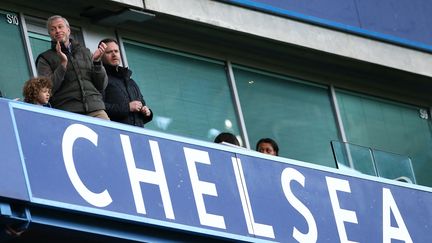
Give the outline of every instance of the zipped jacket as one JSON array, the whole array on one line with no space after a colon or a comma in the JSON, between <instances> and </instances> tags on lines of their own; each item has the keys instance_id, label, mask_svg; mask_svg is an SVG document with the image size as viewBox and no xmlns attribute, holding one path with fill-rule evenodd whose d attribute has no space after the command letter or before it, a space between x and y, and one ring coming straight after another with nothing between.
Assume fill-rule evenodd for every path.
<instances>
[{"instance_id":1,"label":"zipped jacket","mask_svg":"<svg viewBox=\"0 0 432 243\"><path fill-rule=\"evenodd\" d=\"M132 71L127 68L118 66L119 67L104 64L108 77L108 85L104 93L104 99L107 113L111 120L136 126L143 127L145 123L151 121L153 117L153 110L150 116L146 116L139 112L130 112L129 103L135 100L141 101L142 105L146 105L145 101L138 85L131 77Z\"/></svg>"}]
</instances>

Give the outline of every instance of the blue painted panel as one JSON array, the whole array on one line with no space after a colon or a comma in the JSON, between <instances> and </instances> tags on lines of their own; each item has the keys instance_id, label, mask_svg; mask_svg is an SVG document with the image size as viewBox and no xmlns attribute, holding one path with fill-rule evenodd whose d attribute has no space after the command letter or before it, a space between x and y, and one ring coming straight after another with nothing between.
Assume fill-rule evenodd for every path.
<instances>
[{"instance_id":1,"label":"blue painted panel","mask_svg":"<svg viewBox=\"0 0 432 243\"><path fill-rule=\"evenodd\" d=\"M220 0L236 4L279 15L284 16L319 25L361 35L372 38L425 51L432 52L432 30L430 27L432 23L432 2L425 0L390 0L386 1L366 0L359 1L355 0L344 1L342 0L327 0L323 1L315 0L292 0L288 1L280 0Z\"/></svg>"},{"instance_id":2,"label":"blue painted panel","mask_svg":"<svg viewBox=\"0 0 432 243\"><path fill-rule=\"evenodd\" d=\"M294 227L303 233L307 233L310 229L305 217L289 203L281 185L287 182L281 179L282 171L289 169L297 171L305 178L304 186L294 180L289 184L293 193L310 211L314 218L318 232L318 242L340 242L335 216L329 194L329 188L326 181L326 177L334 178L349 183L350 193L341 191L337 192L341 209L354 211L359 224L345 222L345 230L349 240L356 242L382 242L383 238L383 187L390 190L413 242L432 242L432 235L428 233L428 228L432 221L432 214L431 210L432 192L423 193L406 188L367 180L358 179L333 173L282 163L272 162L268 160L249 156L238 155L243 167L246 184L255 218L258 222L268 224L273 226L275 234L277 240L283 242L297 242L293 235ZM391 214L391 226L401 228L402 226L395 223L393 212Z\"/></svg>"},{"instance_id":3,"label":"blue painted panel","mask_svg":"<svg viewBox=\"0 0 432 243\"><path fill-rule=\"evenodd\" d=\"M20 137L31 194L32 203L115 218L210 235L248 241L307 242L338 242L348 240L358 242L382 242L385 234L389 242L399 240L415 242L432 242L428 229L432 223L432 190L419 186L404 187L402 183L389 183L385 180L339 174L337 170L311 165L297 161L263 155L252 151L161 134L138 128L50 109L33 109L17 105L14 113ZM77 184L68 161L71 157L77 177L92 194L99 194L106 191L112 200L103 205L97 205ZM150 178L166 180L174 217L166 216L168 202L161 197L161 187L149 182ZM135 192L131 185L134 177L140 177L139 189ZM165 173L154 176L159 160ZM144 200L145 212L136 210L140 199ZM127 165L132 159L135 164L131 170ZM70 128L79 128L70 133ZM68 156L69 148L72 156Z\"/></svg>"},{"instance_id":4,"label":"blue painted panel","mask_svg":"<svg viewBox=\"0 0 432 243\"><path fill-rule=\"evenodd\" d=\"M18 142L15 135L11 113L8 102L8 100L0 98L0 142L1 140L0 149L0 167L1 165L0 174L0 197L5 197L23 200L29 200L28 193L18 146Z\"/></svg>"},{"instance_id":5,"label":"blue painted panel","mask_svg":"<svg viewBox=\"0 0 432 243\"><path fill-rule=\"evenodd\" d=\"M429 45L432 45L432 19L431 15L432 11L432 2L421 0L389 0L385 1L367 0L357 1L357 3L359 16L362 28L368 30L407 39L412 41L423 42Z\"/></svg>"},{"instance_id":6,"label":"blue painted panel","mask_svg":"<svg viewBox=\"0 0 432 243\"><path fill-rule=\"evenodd\" d=\"M231 158L236 156L232 153L207 148L205 151L209 156L211 164L196 164L200 179L217 185L217 196L204 195L207 212L213 214L224 215L226 230L207 226L200 223L184 154L184 148L203 149L200 145L186 144L160 138L77 121L24 110L16 109L14 113L17 121L30 183L32 200L39 199L50 200L49 204L54 206L57 202L74 205L65 207L72 208L80 206L106 210L103 214L120 213L120 218L124 219L129 215L135 220L149 222L147 219L161 220L155 223L161 225L162 221L239 235L248 235L232 168ZM154 171L155 167L149 144L149 140L157 142L163 163L174 212L176 220L166 219L159 187L148 183L141 183L141 190L145 202L146 214L137 213L130 183L130 176L127 170L120 134L128 136L130 141L137 168L145 170ZM107 189L113 201L108 206L99 208L92 205L79 194L72 184L67 173L62 152L62 141L65 130L72 124L83 124L98 134L98 142L97 147L85 138L76 139L73 150L75 165L81 179L90 190L97 194Z\"/></svg>"}]
</instances>

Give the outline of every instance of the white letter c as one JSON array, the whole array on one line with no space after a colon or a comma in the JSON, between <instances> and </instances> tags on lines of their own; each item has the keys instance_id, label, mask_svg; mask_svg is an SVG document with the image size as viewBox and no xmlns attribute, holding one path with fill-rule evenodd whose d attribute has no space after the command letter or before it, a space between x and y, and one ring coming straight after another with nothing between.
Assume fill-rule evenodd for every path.
<instances>
[{"instance_id":1,"label":"white letter c","mask_svg":"<svg viewBox=\"0 0 432 243\"><path fill-rule=\"evenodd\" d=\"M63 158L68 176L78 193L89 203L97 207L104 207L108 205L112 202L112 198L106 189L100 193L95 193L89 190L84 184L80 178L76 170L73 158L73 150L74 142L79 138L84 138L88 140L97 146L98 135L94 131L87 127L83 125L79 124L71 124L66 130L63 136L62 143L62 148Z\"/></svg>"}]
</instances>

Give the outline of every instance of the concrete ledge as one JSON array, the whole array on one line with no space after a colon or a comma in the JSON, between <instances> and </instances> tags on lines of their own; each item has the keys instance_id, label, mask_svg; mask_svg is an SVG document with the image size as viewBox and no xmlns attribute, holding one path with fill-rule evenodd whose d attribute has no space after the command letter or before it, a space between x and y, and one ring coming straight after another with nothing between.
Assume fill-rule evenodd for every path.
<instances>
[{"instance_id":1,"label":"concrete ledge","mask_svg":"<svg viewBox=\"0 0 432 243\"><path fill-rule=\"evenodd\" d=\"M195 21L219 27L246 33L300 46L380 65L405 71L427 76L432 77L432 55L427 53L350 34L320 27L313 25L240 7L216 1L204 0L184 0L180 1L162 0L145 0L145 5L146 9Z\"/></svg>"}]
</instances>

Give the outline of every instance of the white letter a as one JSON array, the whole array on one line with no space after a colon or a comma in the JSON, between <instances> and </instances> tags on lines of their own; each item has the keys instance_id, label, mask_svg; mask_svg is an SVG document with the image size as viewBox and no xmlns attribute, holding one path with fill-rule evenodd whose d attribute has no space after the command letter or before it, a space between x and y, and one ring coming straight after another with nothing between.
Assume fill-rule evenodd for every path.
<instances>
[{"instance_id":1,"label":"white letter a","mask_svg":"<svg viewBox=\"0 0 432 243\"><path fill-rule=\"evenodd\" d=\"M413 242L408 231L391 192L388 188L383 188L383 243L391 243L392 239L395 239L403 241L407 243L411 243ZM391 227L391 213L392 211L396 222L399 227Z\"/></svg>"}]
</instances>

